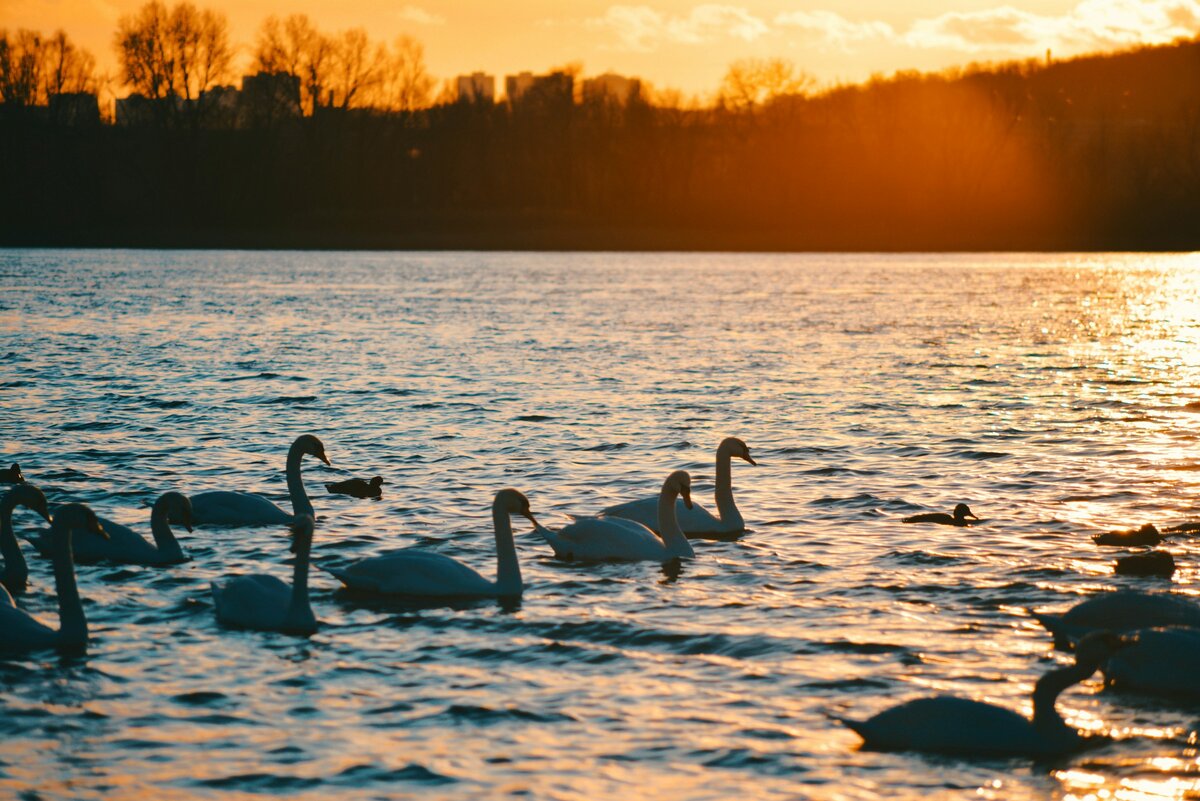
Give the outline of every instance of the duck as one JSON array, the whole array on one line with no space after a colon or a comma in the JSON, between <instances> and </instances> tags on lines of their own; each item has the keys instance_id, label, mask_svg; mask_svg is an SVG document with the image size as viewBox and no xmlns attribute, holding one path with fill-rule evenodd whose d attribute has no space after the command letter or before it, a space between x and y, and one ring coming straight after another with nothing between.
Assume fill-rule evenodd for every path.
<instances>
[{"instance_id":1,"label":"duck","mask_svg":"<svg viewBox=\"0 0 1200 801\"><path fill-rule=\"evenodd\" d=\"M1119 575L1170 578L1176 570L1175 560L1169 552L1155 550L1144 553L1139 553L1117 558L1114 563L1114 572Z\"/></svg>"},{"instance_id":2,"label":"duck","mask_svg":"<svg viewBox=\"0 0 1200 801\"><path fill-rule=\"evenodd\" d=\"M308 591L308 571L315 519L310 515L301 513L292 525L293 536L291 550L295 555L292 586L273 576L260 574L238 576L210 584L216 619L222 624L233 627L301 635L310 635L318 629L318 622L311 607Z\"/></svg>"},{"instance_id":3,"label":"duck","mask_svg":"<svg viewBox=\"0 0 1200 801\"><path fill-rule=\"evenodd\" d=\"M1032 693L1033 717L1029 719L1009 709L979 701L946 695L916 699L884 711L866 720L835 718L861 736L864 747L879 750L904 750L951 755L986 757L1052 757L1071 753L1095 744L1109 741L1107 737L1084 735L1066 723L1056 709L1056 700L1063 690L1089 677L1125 644L1122 638L1109 632L1093 632L1080 641L1076 649L1074 665L1050 670L1038 680Z\"/></svg>"},{"instance_id":4,"label":"duck","mask_svg":"<svg viewBox=\"0 0 1200 801\"><path fill-rule=\"evenodd\" d=\"M520 597L524 589L512 531L510 515L522 515L537 526L527 498L516 489L505 489L497 493L491 506L497 558L496 580L492 581L453 558L421 548L408 548L373 557L358 560L338 569L324 568L352 591L417 598L436 597Z\"/></svg>"},{"instance_id":5,"label":"duck","mask_svg":"<svg viewBox=\"0 0 1200 801\"><path fill-rule=\"evenodd\" d=\"M369 481L357 478L353 478L339 482L325 484L327 491L332 494L345 494L359 499L380 498L382 494L381 485L385 482L381 476L375 476Z\"/></svg>"},{"instance_id":6,"label":"duck","mask_svg":"<svg viewBox=\"0 0 1200 801\"><path fill-rule=\"evenodd\" d=\"M1200 629L1200 605L1184 597L1165 593L1148 593L1130 590L1102 593L1080 602L1063 614L1032 613L1034 618L1053 635L1056 649L1070 650L1074 641L1095 630L1107 630L1117 633L1125 633L1140 629L1164 626L1182 626Z\"/></svg>"},{"instance_id":7,"label":"duck","mask_svg":"<svg viewBox=\"0 0 1200 801\"><path fill-rule=\"evenodd\" d=\"M1098 545L1107 546L1155 546L1163 542L1163 537L1155 526L1151 523L1147 523L1139 528L1126 530L1099 533L1092 536L1093 542Z\"/></svg>"},{"instance_id":8,"label":"duck","mask_svg":"<svg viewBox=\"0 0 1200 801\"><path fill-rule=\"evenodd\" d=\"M535 523L535 531L547 541L559 559L585 561L654 561L663 563L675 558L694 558L694 550L680 529L675 513L676 499L681 497L686 508L691 508L690 490L691 480L688 472L680 470L670 474L663 483L658 502L659 526L662 533L661 537L644 525L624 518L604 516L580 518L556 532Z\"/></svg>"},{"instance_id":9,"label":"duck","mask_svg":"<svg viewBox=\"0 0 1200 801\"><path fill-rule=\"evenodd\" d=\"M154 543L150 543L141 535L129 528L100 517L100 522L108 536L104 538L89 537L76 539L73 544L75 564L92 564L103 561L118 564L131 564L153 566L164 566L186 562L190 559L183 551L171 528L171 524L183 525L188 531L192 532L192 509L190 500L180 492L163 493L156 501L151 512L151 531ZM49 541L43 536L29 538L42 554L48 551Z\"/></svg>"},{"instance_id":10,"label":"duck","mask_svg":"<svg viewBox=\"0 0 1200 801\"><path fill-rule=\"evenodd\" d=\"M1200 684L1196 681L1200 673L1200 630L1186 627L1156 627L1140 630L1124 635L1129 644L1109 657L1101 666L1106 686L1119 690L1125 690L1154 695L1200 699Z\"/></svg>"},{"instance_id":11,"label":"duck","mask_svg":"<svg viewBox=\"0 0 1200 801\"><path fill-rule=\"evenodd\" d=\"M4 591L0 596L0 604L13 605L12 596L25 593L28 585L28 566L13 530L12 516L16 506L22 506L35 512L49 523L51 519L46 498L42 491L32 484L21 483L16 485L0 498L0 553L4 558L4 568L0 576L0 586Z\"/></svg>"},{"instance_id":12,"label":"duck","mask_svg":"<svg viewBox=\"0 0 1200 801\"><path fill-rule=\"evenodd\" d=\"M0 653L19 654L48 649L71 651L86 650L88 635L87 621L77 587L71 550L72 531L83 531L103 537L105 533L93 511L84 504L67 504L57 508L53 514L51 523L52 551L60 624L57 630L46 625L14 605L0 605Z\"/></svg>"},{"instance_id":13,"label":"duck","mask_svg":"<svg viewBox=\"0 0 1200 801\"><path fill-rule=\"evenodd\" d=\"M0 468L0 483L18 484L26 482L18 462L14 463L8 468Z\"/></svg>"},{"instance_id":14,"label":"duck","mask_svg":"<svg viewBox=\"0 0 1200 801\"><path fill-rule=\"evenodd\" d=\"M902 519L901 523L931 523L961 527L966 527L972 524L966 518L979 519L970 509L966 503L959 503L954 507L953 514L939 513L924 513L911 516Z\"/></svg>"},{"instance_id":15,"label":"duck","mask_svg":"<svg viewBox=\"0 0 1200 801\"><path fill-rule=\"evenodd\" d=\"M676 504L676 518L683 533L689 538L714 539L730 539L745 533L744 520L734 500L731 477L731 460L735 457L757 466L745 442L735 437L728 437L720 443L716 452L716 474L715 500L718 512L718 517L698 504L686 505L682 501ZM654 496L607 507L599 515L631 520L657 533L661 532L659 525L658 497Z\"/></svg>"},{"instance_id":16,"label":"duck","mask_svg":"<svg viewBox=\"0 0 1200 801\"><path fill-rule=\"evenodd\" d=\"M315 512L304 487L300 472L301 462L305 455L313 456L326 464L331 465L322 443L316 436L306 434L299 437L292 444L287 459L286 473L293 514L289 514L261 495L235 491L207 491L191 496L193 525L249 526L290 524L303 515L314 516Z\"/></svg>"}]
</instances>

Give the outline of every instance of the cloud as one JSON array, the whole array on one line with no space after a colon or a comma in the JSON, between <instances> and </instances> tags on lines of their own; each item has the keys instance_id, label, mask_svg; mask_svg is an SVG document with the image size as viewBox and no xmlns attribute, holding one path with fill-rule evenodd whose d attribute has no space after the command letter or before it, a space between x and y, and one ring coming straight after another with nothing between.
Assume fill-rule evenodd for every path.
<instances>
[{"instance_id":1,"label":"cloud","mask_svg":"<svg viewBox=\"0 0 1200 801\"><path fill-rule=\"evenodd\" d=\"M409 22L419 25L439 26L445 24L447 20L442 16L429 12L422 8L412 5L405 5L394 12L395 16L402 21Z\"/></svg>"},{"instance_id":2,"label":"cloud","mask_svg":"<svg viewBox=\"0 0 1200 801\"><path fill-rule=\"evenodd\" d=\"M651 52L663 43L698 45L707 43L719 38L735 38L750 42L768 34L770 29L765 21L741 7L717 4L703 4L693 7L689 13L682 15L665 14L647 5L612 5L602 17L587 20L590 27L611 30L625 49Z\"/></svg>"},{"instance_id":3,"label":"cloud","mask_svg":"<svg viewBox=\"0 0 1200 801\"><path fill-rule=\"evenodd\" d=\"M776 26L796 30L807 40L817 44L825 44L844 50L849 49L852 44L872 39L894 37L894 31L890 24L880 21L853 22L838 14L829 10L785 12L777 15L773 21Z\"/></svg>"}]
</instances>

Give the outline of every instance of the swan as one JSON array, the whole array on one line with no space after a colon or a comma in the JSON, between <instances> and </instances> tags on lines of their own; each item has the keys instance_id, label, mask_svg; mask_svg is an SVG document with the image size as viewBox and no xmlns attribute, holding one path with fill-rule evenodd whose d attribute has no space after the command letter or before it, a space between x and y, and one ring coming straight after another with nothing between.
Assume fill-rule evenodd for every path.
<instances>
[{"instance_id":1,"label":"swan","mask_svg":"<svg viewBox=\"0 0 1200 801\"><path fill-rule=\"evenodd\" d=\"M381 498L381 486L384 482L381 476L375 476L369 481L357 478L353 478L339 482L325 484L327 491L332 494L343 494L362 499L371 498Z\"/></svg>"},{"instance_id":2,"label":"swan","mask_svg":"<svg viewBox=\"0 0 1200 801\"><path fill-rule=\"evenodd\" d=\"M0 576L0 588L5 590L0 596L0 604L6 603L12 606L12 594L20 595L26 590L28 581L28 566L13 531L12 516L16 506L23 506L36 512L49 522L51 518L45 496L40 489L30 484L21 483L16 485L0 498L0 553L4 558L4 569Z\"/></svg>"},{"instance_id":3,"label":"swan","mask_svg":"<svg viewBox=\"0 0 1200 801\"><path fill-rule=\"evenodd\" d=\"M1196 682L1200 673L1200 630L1183 627L1163 627L1139 630L1124 636L1129 645L1110 656L1102 666L1106 684L1120 690L1130 690L1149 694L1200 698L1200 685Z\"/></svg>"},{"instance_id":4,"label":"swan","mask_svg":"<svg viewBox=\"0 0 1200 801\"><path fill-rule=\"evenodd\" d=\"M675 511L679 526L687 537L698 538L724 538L745 532L744 520L734 501L731 478L731 458L736 457L754 465L758 464L751 456L748 446L740 439L730 436L721 442L716 452L716 478L715 497L719 518L699 505L676 504ZM655 496L608 507L600 515L632 520L653 531L659 532L659 497Z\"/></svg>"},{"instance_id":5,"label":"swan","mask_svg":"<svg viewBox=\"0 0 1200 801\"><path fill-rule=\"evenodd\" d=\"M1104 629L1118 633L1130 632L1138 629L1168 626L1200 627L1200 606L1186 598L1164 593L1153 594L1135 591L1116 591L1102 594L1079 603L1063 614L1032 614L1054 636L1055 647L1069 650L1072 642L1091 631Z\"/></svg>"},{"instance_id":6,"label":"swan","mask_svg":"<svg viewBox=\"0 0 1200 801\"><path fill-rule=\"evenodd\" d=\"M967 517L979 520L966 503L959 503L954 507L953 515L942 513L924 513L911 516L902 519L901 523L931 523L964 527L971 525Z\"/></svg>"},{"instance_id":7,"label":"swan","mask_svg":"<svg viewBox=\"0 0 1200 801\"><path fill-rule=\"evenodd\" d=\"M151 528L154 544L149 543L139 534L127 527L102 518L98 518L108 537L103 539L93 537L79 538L73 542L74 561L78 564L91 564L102 561L121 564L162 565L177 564L188 560L171 529L171 523L179 524L191 531L191 503L187 497L177 492L166 492L158 498L151 512ZM40 552L47 553L50 544L45 536L29 538Z\"/></svg>"},{"instance_id":8,"label":"swan","mask_svg":"<svg viewBox=\"0 0 1200 801\"><path fill-rule=\"evenodd\" d=\"M308 592L308 570L314 523L311 515L303 514L298 516L292 527L293 536L291 550L295 555L292 586L273 576L258 574L233 577L221 583L213 582L211 588L216 618L222 624L237 627L305 635L315 633L318 625L310 604Z\"/></svg>"},{"instance_id":9,"label":"swan","mask_svg":"<svg viewBox=\"0 0 1200 801\"><path fill-rule=\"evenodd\" d=\"M497 578L493 583L471 568L445 555L418 548L409 548L355 561L343 568L325 570L353 590L409 597L516 597L523 593L523 585L509 516L518 513L537 525L525 496L513 488L497 492L492 507L492 512L497 554Z\"/></svg>"},{"instance_id":10,"label":"swan","mask_svg":"<svg viewBox=\"0 0 1200 801\"><path fill-rule=\"evenodd\" d=\"M1089 677L1108 658L1125 645L1122 638L1108 632L1094 632L1079 642L1074 666L1050 670L1038 680L1032 693L1033 713L1032 720L1008 709L983 702L946 695L916 699L884 711L864 721L835 718L862 736L864 747L881 750L907 750L954 755L997 757L1018 756L1047 757L1070 753L1108 737L1085 737L1065 722L1055 707L1056 698L1063 690Z\"/></svg>"},{"instance_id":11,"label":"swan","mask_svg":"<svg viewBox=\"0 0 1200 801\"><path fill-rule=\"evenodd\" d=\"M82 530L102 536L106 535L93 511L83 504L67 504L56 509L51 523L52 551L59 608L60 627L57 631L45 625L15 606L0 605L0 653L21 653L49 648L68 649L86 649L88 633L87 623L77 587L71 551L72 530Z\"/></svg>"},{"instance_id":12,"label":"swan","mask_svg":"<svg viewBox=\"0 0 1200 801\"><path fill-rule=\"evenodd\" d=\"M273 503L260 495L234 491L210 491L191 496L193 525L248 526L286 524L292 523L298 516L305 515L314 516L315 512L304 488L300 472L301 462L304 455L311 455L330 465L322 443L316 436L302 435L296 439L289 450L286 469L287 481L294 514L288 514Z\"/></svg>"},{"instance_id":13,"label":"swan","mask_svg":"<svg viewBox=\"0 0 1200 801\"><path fill-rule=\"evenodd\" d=\"M25 482L25 479L18 463L13 463L10 468L0 468L0 483L20 484Z\"/></svg>"},{"instance_id":14,"label":"swan","mask_svg":"<svg viewBox=\"0 0 1200 801\"><path fill-rule=\"evenodd\" d=\"M556 532L547 529L535 523L535 529L552 547L557 557L561 559L588 561L651 561L664 562L677 557L694 557L694 550L680 529L675 513L677 497L682 496L684 506L691 509L690 488L690 475L685 471L676 471L669 475L662 486L658 503L658 519L662 534L661 539L650 529L639 523L621 518L604 516L580 518Z\"/></svg>"}]
</instances>

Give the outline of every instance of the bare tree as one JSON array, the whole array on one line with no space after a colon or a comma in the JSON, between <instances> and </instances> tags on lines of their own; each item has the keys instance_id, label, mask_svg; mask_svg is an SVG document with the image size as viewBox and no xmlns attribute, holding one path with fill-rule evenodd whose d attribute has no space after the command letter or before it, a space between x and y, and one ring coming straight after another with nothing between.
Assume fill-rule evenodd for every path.
<instances>
[{"instance_id":1,"label":"bare tree","mask_svg":"<svg viewBox=\"0 0 1200 801\"><path fill-rule=\"evenodd\" d=\"M428 107L436 83L426 70L423 46L413 38L402 35L396 39L386 61L380 83L380 105L388 110L411 111Z\"/></svg>"},{"instance_id":2,"label":"bare tree","mask_svg":"<svg viewBox=\"0 0 1200 801\"><path fill-rule=\"evenodd\" d=\"M232 50L228 41L228 24L224 15L208 10L200 11L190 2L180 2L169 10L160 0L152 0L135 13L120 18L114 41L121 69L121 79L127 86L151 99L160 100L173 96L187 100L195 99L202 92L221 81L228 75L232 58Z\"/></svg>"},{"instance_id":3,"label":"bare tree","mask_svg":"<svg viewBox=\"0 0 1200 801\"><path fill-rule=\"evenodd\" d=\"M376 91L382 79L387 59L387 52L384 46L371 44L365 29L357 28L342 32L334 42L332 54L331 88L335 96L335 104L344 110L356 105L363 105L362 100L367 99Z\"/></svg>"},{"instance_id":4,"label":"bare tree","mask_svg":"<svg viewBox=\"0 0 1200 801\"><path fill-rule=\"evenodd\" d=\"M9 105L20 107L34 105L39 102L43 85L44 49L41 35L35 31L21 29L11 36L5 31L0 31L0 100Z\"/></svg>"},{"instance_id":5,"label":"bare tree","mask_svg":"<svg viewBox=\"0 0 1200 801\"><path fill-rule=\"evenodd\" d=\"M254 54L254 67L259 71L271 73L285 72L300 78L302 107L311 114L320 103L322 93L330 80L333 46L328 37L318 31L305 14L293 14L282 20L275 16L268 17L259 29Z\"/></svg>"},{"instance_id":6,"label":"bare tree","mask_svg":"<svg viewBox=\"0 0 1200 801\"><path fill-rule=\"evenodd\" d=\"M725 106L741 112L752 112L771 101L784 96L804 94L815 85L814 78L796 68L789 60L779 58L761 59L752 58L735 61L729 67L722 81L718 97L718 102Z\"/></svg>"},{"instance_id":7,"label":"bare tree","mask_svg":"<svg viewBox=\"0 0 1200 801\"><path fill-rule=\"evenodd\" d=\"M76 47L69 39L65 32L59 29L45 42L44 67L44 93L47 100L62 93L90 92L95 93L99 90L95 70L95 58L87 51Z\"/></svg>"}]
</instances>

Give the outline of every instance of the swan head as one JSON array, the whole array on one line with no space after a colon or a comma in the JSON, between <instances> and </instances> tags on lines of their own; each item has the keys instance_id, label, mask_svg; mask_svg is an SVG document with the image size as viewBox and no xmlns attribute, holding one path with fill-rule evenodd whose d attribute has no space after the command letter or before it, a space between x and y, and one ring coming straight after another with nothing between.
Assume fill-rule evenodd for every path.
<instances>
[{"instance_id":1,"label":"swan head","mask_svg":"<svg viewBox=\"0 0 1200 801\"><path fill-rule=\"evenodd\" d=\"M956 520L964 520L968 517L978 520L979 518L972 512L967 504L963 503L959 503L954 508L953 515Z\"/></svg>"},{"instance_id":2,"label":"swan head","mask_svg":"<svg viewBox=\"0 0 1200 801\"><path fill-rule=\"evenodd\" d=\"M320 439L313 435L306 434L301 436L296 439L292 447L296 451L302 454L313 456L329 466L331 466L330 461L326 455L324 446Z\"/></svg>"},{"instance_id":3,"label":"swan head","mask_svg":"<svg viewBox=\"0 0 1200 801\"><path fill-rule=\"evenodd\" d=\"M303 514L296 517L291 526L291 532L293 536L290 550L294 553L300 553L308 549L311 545L315 524L312 515Z\"/></svg>"},{"instance_id":4,"label":"swan head","mask_svg":"<svg viewBox=\"0 0 1200 801\"><path fill-rule=\"evenodd\" d=\"M494 503L494 508L502 510L510 515L520 515L527 518L537 527L538 524L531 511L528 499L520 492L514 489L504 489L497 493Z\"/></svg>"},{"instance_id":5,"label":"swan head","mask_svg":"<svg viewBox=\"0 0 1200 801\"><path fill-rule=\"evenodd\" d=\"M735 437L729 437L722 441L719 449L725 451L732 457L740 458L752 465L757 465L757 462L751 457L749 448L743 440Z\"/></svg>"},{"instance_id":6,"label":"swan head","mask_svg":"<svg viewBox=\"0 0 1200 801\"><path fill-rule=\"evenodd\" d=\"M34 485L26 483L21 483L16 485L7 493L7 497L16 505L21 505L37 513L47 522L51 522L51 516L49 512L47 500L43 492Z\"/></svg>"},{"instance_id":7,"label":"swan head","mask_svg":"<svg viewBox=\"0 0 1200 801\"><path fill-rule=\"evenodd\" d=\"M687 509L694 508L691 499L691 481L690 474L686 471L681 470L674 472L668 476L663 485L662 491L665 493L675 494L681 497Z\"/></svg>"},{"instance_id":8,"label":"swan head","mask_svg":"<svg viewBox=\"0 0 1200 801\"><path fill-rule=\"evenodd\" d=\"M186 496L177 492L167 492L160 497L156 505L162 504L166 508L167 519L170 523L183 526L188 532L192 532L192 521L193 517L191 500Z\"/></svg>"},{"instance_id":9,"label":"swan head","mask_svg":"<svg viewBox=\"0 0 1200 801\"><path fill-rule=\"evenodd\" d=\"M1076 643L1075 650L1076 664L1094 669L1098 667L1115 652L1133 643L1133 639L1121 636L1109 631L1095 631L1087 634Z\"/></svg>"},{"instance_id":10,"label":"swan head","mask_svg":"<svg viewBox=\"0 0 1200 801\"><path fill-rule=\"evenodd\" d=\"M87 505L76 503L61 505L53 515L52 530L61 533L66 533L76 530L81 530L98 535L106 539L110 538L103 528L94 512Z\"/></svg>"}]
</instances>

